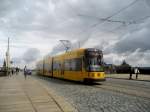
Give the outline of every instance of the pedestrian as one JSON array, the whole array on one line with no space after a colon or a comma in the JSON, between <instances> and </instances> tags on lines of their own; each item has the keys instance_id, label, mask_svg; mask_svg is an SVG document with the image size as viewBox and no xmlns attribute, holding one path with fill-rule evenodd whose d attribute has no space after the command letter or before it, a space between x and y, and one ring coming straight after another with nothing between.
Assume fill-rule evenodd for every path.
<instances>
[{"instance_id":1,"label":"pedestrian","mask_svg":"<svg viewBox=\"0 0 150 112\"><path fill-rule=\"evenodd\" d=\"M16 67L16 75L18 75L19 71L19 69L20 68Z\"/></svg>"},{"instance_id":2,"label":"pedestrian","mask_svg":"<svg viewBox=\"0 0 150 112\"><path fill-rule=\"evenodd\" d=\"M27 74L27 67L25 65L24 70L24 76L26 80Z\"/></svg>"},{"instance_id":3,"label":"pedestrian","mask_svg":"<svg viewBox=\"0 0 150 112\"><path fill-rule=\"evenodd\" d=\"M16 76L18 74L17 70L17 66L15 69L16 71Z\"/></svg>"},{"instance_id":4,"label":"pedestrian","mask_svg":"<svg viewBox=\"0 0 150 112\"><path fill-rule=\"evenodd\" d=\"M11 76L11 71L9 70L8 69L7 73L10 78Z\"/></svg>"},{"instance_id":5,"label":"pedestrian","mask_svg":"<svg viewBox=\"0 0 150 112\"><path fill-rule=\"evenodd\" d=\"M132 68L131 66L129 71L130 73L129 79L131 80L132 78L132 71L133 73Z\"/></svg>"},{"instance_id":6,"label":"pedestrian","mask_svg":"<svg viewBox=\"0 0 150 112\"><path fill-rule=\"evenodd\" d=\"M138 67L135 68L136 79L138 79L138 74L140 73Z\"/></svg>"},{"instance_id":7,"label":"pedestrian","mask_svg":"<svg viewBox=\"0 0 150 112\"><path fill-rule=\"evenodd\" d=\"M14 72L13 67L11 71L11 72L13 76Z\"/></svg>"}]
</instances>

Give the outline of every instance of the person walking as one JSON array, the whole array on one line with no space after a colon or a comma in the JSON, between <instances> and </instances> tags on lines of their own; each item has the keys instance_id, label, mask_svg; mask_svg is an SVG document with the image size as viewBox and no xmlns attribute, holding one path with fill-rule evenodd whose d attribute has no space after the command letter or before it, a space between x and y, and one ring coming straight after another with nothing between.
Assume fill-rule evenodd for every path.
<instances>
[{"instance_id":1,"label":"person walking","mask_svg":"<svg viewBox=\"0 0 150 112\"><path fill-rule=\"evenodd\" d=\"M140 73L138 67L135 68L136 79L138 79L138 74Z\"/></svg>"},{"instance_id":2,"label":"person walking","mask_svg":"<svg viewBox=\"0 0 150 112\"><path fill-rule=\"evenodd\" d=\"M27 74L27 67L25 65L24 70L24 76L26 80Z\"/></svg>"},{"instance_id":3,"label":"person walking","mask_svg":"<svg viewBox=\"0 0 150 112\"><path fill-rule=\"evenodd\" d=\"M19 69L20 68L16 67L16 75L18 75L19 71Z\"/></svg>"},{"instance_id":4,"label":"person walking","mask_svg":"<svg viewBox=\"0 0 150 112\"><path fill-rule=\"evenodd\" d=\"M12 76L14 73L14 68L12 68L11 70Z\"/></svg>"},{"instance_id":5,"label":"person walking","mask_svg":"<svg viewBox=\"0 0 150 112\"><path fill-rule=\"evenodd\" d=\"M133 79L132 78L132 74L133 70L132 72L132 67L130 67L130 72L129 70L130 73L129 80Z\"/></svg>"},{"instance_id":6,"label":"person walking","mask_svg":"<svg viewBox=\"0 0 150 112\"><path fill-rule=\"evenodd\" d=\"M10 70L7 71L9 77L11 77L11 75L12 75Z\"/></svg>"}]
</instances>

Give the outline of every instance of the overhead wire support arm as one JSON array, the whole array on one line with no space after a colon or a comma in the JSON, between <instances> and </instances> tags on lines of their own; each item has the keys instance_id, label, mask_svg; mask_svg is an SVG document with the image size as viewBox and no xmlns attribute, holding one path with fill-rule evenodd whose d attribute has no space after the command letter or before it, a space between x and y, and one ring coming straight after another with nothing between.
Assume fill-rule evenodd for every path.
<instances>
[{"instance_id":1,"label":"overhead wire support arm","mask_svg":"<svg viewBox=\"0 0 150 112\"><path fill-rule=\"evenodd\" d=\"M71 47L71 42L68 40L59 40L62 44L64 46L66 53Z\"/></svg>"}]
</instances>

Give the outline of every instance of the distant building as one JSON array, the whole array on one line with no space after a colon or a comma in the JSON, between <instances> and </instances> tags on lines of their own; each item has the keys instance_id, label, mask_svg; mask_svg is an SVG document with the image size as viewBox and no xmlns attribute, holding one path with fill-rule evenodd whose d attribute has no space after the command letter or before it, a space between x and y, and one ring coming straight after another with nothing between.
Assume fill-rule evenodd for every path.
<instances>
[{"instance_id":1,"label":"distant building","mask_svg":"<svg viewBox=\"0 0 150 112\"><path fill-rule=\"evenodd\" d=\"M129 75L131 67L133 68L132 71L132 73L136 72L134 70L136 67L133 67L130 65L124 60L123 61L120 65L108 64L104 63L104 70L106 74L116 73L121 74L128 73ZM137 67L139 69L139 73L142 74L149 74L150 76L150 67Z\"/></svg>"},{"instance_id":2,"label":"distant building","mask_svg":"<svg viewBox=\"0 0 150 112\"><path fill-rule=\"evenodd\" d=\"M116 73L130 73L131 65L129 65L124 59L122 63L122 64L118 66L116 66ZM134 70L133 71L134 73Z\"/></svg>"}]
</instances>

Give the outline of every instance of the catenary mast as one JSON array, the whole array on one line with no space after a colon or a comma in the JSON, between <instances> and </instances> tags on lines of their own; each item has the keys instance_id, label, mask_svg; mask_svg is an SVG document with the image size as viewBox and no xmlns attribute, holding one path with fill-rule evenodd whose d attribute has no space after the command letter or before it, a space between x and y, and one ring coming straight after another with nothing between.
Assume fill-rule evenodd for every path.
<instances>
[{"instance_id":1,"label":"catenary mast","mask_svg":"<svg viewBox=\"0 0 150 112\"><path fill-rule=\"evenodd\" d=\"M7 74L7 76L10 70L10 56L9 49L10 51L9 44L9 37L8 40L8 44L6 54L6 64Z\"/></svg>"}]
</instances>

